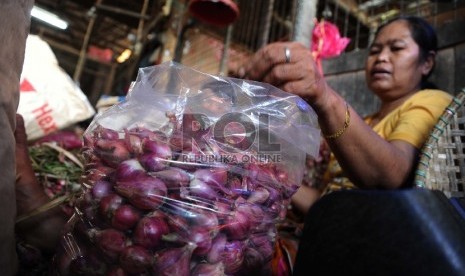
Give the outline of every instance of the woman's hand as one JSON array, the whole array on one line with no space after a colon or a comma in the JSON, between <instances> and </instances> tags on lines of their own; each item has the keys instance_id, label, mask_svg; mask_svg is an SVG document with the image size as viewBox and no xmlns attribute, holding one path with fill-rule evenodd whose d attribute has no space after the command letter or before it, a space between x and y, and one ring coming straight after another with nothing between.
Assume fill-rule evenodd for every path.
<instances>
[{"instance_id":1,"label":"woman's hand","mask_svg":"<svg viewBox=\"0 0 465 276\"><path fill-rule=\"evenodd\" d=\"M16 195L17 215L20 216L31 211L36 208L46 203L50 200L45 193L42 187L36 177L29 157L27 137L23 119L21 115L17 114L16 117L16 128L15 132L16 146Z\"/></svg>"},{"instance_id":2,"label":"woman's hand","mask_svg":"<svg viewBox=\"0 0 465 276\"><path fill-rule=\"evenodd\" d=\"M239 70L239 76L249 79L269 83L283 90L300 96L309 102L315 109L319 109L323 108L327 102L327 85L312 56L311 51L302 44L297 42L289 42L283 43L279 42L270 44L259 50L245 66Z\"/></svg>"},{"instance_id":3,"label":"woman's hand","mask_svg":"<svg viewBox=\"0 0 465 276\"><path fill-rule=\"evenodd\" d=\"M355 111L346 102L339 94L327 85L313 58L309 49L297 42L280 42L270 44L259 50L255 54L239 73L240 77L269 83L283 90L297 95L305 99L317 113L319 124L323 134L327 137L332 137L338 133L334 138L329 138L328 142L339 163L348 177L359 187L372 188L378 187L383 188L398 188L409 180L415 161L416 153L413 146L403 145L387 142L371 129ZM286 57L286 47L289 51Z\"/></svg>"}]
</instances>

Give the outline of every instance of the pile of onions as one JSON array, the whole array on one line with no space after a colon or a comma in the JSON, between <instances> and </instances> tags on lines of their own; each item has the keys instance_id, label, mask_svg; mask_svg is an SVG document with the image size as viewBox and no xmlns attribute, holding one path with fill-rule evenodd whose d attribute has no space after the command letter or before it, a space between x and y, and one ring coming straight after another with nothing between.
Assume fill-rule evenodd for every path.
<instances>
[{"instance_id":1,"label":"pile of onions","mask_svg":"<svg viewBox=\"0 0 465 276\"><path fill-rule=\"evenodd\" d=\"M289 198L298 186L289 181L285 170L272 163L185 162L185 157L194 155L215 156L225 154L215 143L208 129L200 133L202 142L194 147L189 143L192 137L184 137L176 128L168 135L159 131L152 131L141 127L137 127L118 132L100 126L84 137L83 155L86 159L85 172L82 177L83 193L76 203L75 213L68 223L60 251L55 258L56 270L59 275L252 275L270 275L276 229L275 222L284 217Z\"/></svg>"}]
</instances>

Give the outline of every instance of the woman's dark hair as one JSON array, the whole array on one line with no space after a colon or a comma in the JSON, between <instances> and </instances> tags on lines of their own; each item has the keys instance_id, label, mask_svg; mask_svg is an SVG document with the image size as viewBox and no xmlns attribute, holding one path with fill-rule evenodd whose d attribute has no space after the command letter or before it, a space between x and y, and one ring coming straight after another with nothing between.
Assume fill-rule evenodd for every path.
<instances>
[{"instance_id":1,"label":"woman's dark hair","mask_svg":"<svg viewBox=\"0 0 465 276\"><path fill-rule=\"evenodd\" d=\"M400 16L389 21L381 25L377 30L375 37L379 33L381 29L390 24L397 21L401 20L406 21L408 25L413 39L419 47L420 53L420 62L425 62L431 52L437 53L437 37L436 33L434 29L427 21L422 18L414 16ZM433 67L427 75L423 77L422 82L422 88L437 88L435 85L427 81L428 77L430 76L433 71L435 66L433 64Z\"/></svg>"}]
</instances>

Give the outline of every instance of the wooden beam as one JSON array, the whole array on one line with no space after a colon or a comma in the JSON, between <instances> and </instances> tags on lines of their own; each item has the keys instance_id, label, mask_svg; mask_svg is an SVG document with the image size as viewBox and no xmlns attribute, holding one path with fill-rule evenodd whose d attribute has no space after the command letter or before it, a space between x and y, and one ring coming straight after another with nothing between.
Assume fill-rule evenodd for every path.
<instances>
[{"instance_id":1,"label":"wooden beam","mask_svg":"<svg viewBox=\"0 0 465 276\"><path fill-rule=\"evenodd\" d=\"M363 11L358 8L358 4L356 0L332 0L333 3L352 15L364 25L371 29L372 28L376 28L377 26L377 22L373 22L367 14L367 13Z\"/></svg>"},{"instance_id":2,"label":"wooden beam","mask_svg":"<svg viewBox=\"0 0 465 276\"><path fill-rule=\"evenodd\" d=\"M43 40L47 42L51 47L62 51L79 57L81 53L80 52L79 50L67 45L62 43L63 42L58 42L44 36L40 36ZM93 57L86 55L85 58L94 62L96 62L102 65L111 66L113 65L113 63L105 62L103 62Z\"/></svg>"}]
</instances>

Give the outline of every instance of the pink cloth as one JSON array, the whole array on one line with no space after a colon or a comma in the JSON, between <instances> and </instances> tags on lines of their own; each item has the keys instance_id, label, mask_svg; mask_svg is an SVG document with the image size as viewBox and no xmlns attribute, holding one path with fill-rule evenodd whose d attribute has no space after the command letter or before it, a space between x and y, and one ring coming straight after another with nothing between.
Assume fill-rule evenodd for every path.
<instances>
[{"instance_id":1,"label":"pink cloth","mask_svg":"<svg viewBox=\"0 0 465 276\"><path fill-rule=\"evenodd\" d=\"M348 45L351 39L345 37L341 37L339 30L337 26L327 21L322 20L322 21L316 23L312 33L312 42L311 47L312 53L319 67L321 73L323 73L321 67L321 59L326 58L334 57L340 55Z\"/></svg>"},{"instance_id":2,"label":"pink cloth","mask_svg":"<svg viewBox=\"0 0 465 276\"><path fill-rule=\"evenodd\" d=\"M0 48L0 275L4 276L15 275L17 264L17 260L15 248L15 237L14 230L16 213L15 190L15 142L14 135L16 110L18 106L19 98L19 85L23 62L26 38L29 32L30 12L34 0L0 0L0 40L2 44Z\"/></svg>"}]
</instances>

